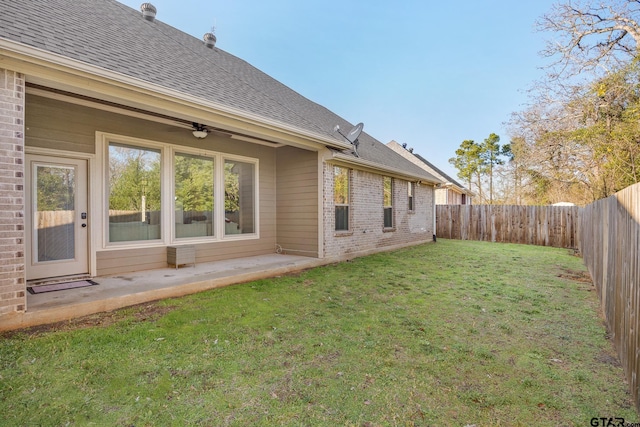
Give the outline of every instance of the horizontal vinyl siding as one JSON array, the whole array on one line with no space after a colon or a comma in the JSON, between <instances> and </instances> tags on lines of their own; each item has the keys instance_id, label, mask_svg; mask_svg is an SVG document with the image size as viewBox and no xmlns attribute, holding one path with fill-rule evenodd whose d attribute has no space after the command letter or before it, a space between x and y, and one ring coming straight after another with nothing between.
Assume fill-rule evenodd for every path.
<instances>
[{"instance_id":1,"label":"horizontal vinyl siding","mask_svg":"<svg viewBox=\"0 0 640 427\"><path fill-rule=\"evenodd\" d=\"M166 247L160 247L156 248L132 249L125 250L97 252L97 275L102 276L144 270L154 269L167 267Z\"/></svg>"},{"instance_id":2,"label":"horizontal vinyl siding","mask_svg":"<svg viewBox=\"0 0 640 427\"><path fill-rule=\"evenodd\" d=\"M96 131L201 149L250 157L260 159L262 169L263 155L275 156L275 148L232 139L213 133L203 139L194 138L189 129L182 128L82 106L34 95L27 94L27 106L25 112L26 136L26 146L65 150L86 153L95 153ZM275 195L275 186L261 190Z\"/></svg>"},{"instance_id":3,"label":"horizontal vinyl siding","mask_svg":"<svg viewBox=\"0 0 640 427\"><path fill-rule=\"evenodd\" d=\"M211 262L228 259L273 253L276 249L276 148L235 140L212 133L204 140L195 139L189 130L113 113L28 94L25 113L27 129L26 142L27 147L37 147L83 153L95 153L96 131L138 138L157 142L204 149L218 153L243 156L259 159L259 239L225 240L204 243L176 242L171 245L192 244L196 245L196 259L198 263ZM98 276L168 267L165 246L134 249L130 248L98 250L96 255ZM94 180L90 185L102 185ZM103 224L91 224L101 228Z\"/></svg>"},{"instance_id":4,"label":"horizontal vinyl siding","mask_svg":"<svg viewBox=\"0 0 640 427\"><path fill-rule=\"evenodd\" d=\"M168 268L166 247L152 248L128 249L98 252L97 257L98 269L97 276L104 276L151 269ZM220 242L205 244L195 244L196 252L196 263L213 262L236 258L253 256L274 253L274 245L262 239L260 241L250 240ZM182 244L176 242L176 247Z\"/></svg>"},{"instance_id":5,"label":"horizontal vinyl siding","mask_svg":"<svg viewBox=\"0 0 640 427\"><path fill-rule=\"evenodd\" d=\"M305 151L289 147L282 147L277 150L277 244L288 254L318 257L318 153Z\"/></svg>"},{"instance_id":6,"label":"horizontal vinyl siding","mask_svg":"<svg viewBox=\"0 0 640 427\"><path fill-rule=\"evenodd\" d=\"M96 123L95 110L62 102L27 94L27 106L25 110L25 137L27 146L50 148L83 153L95 153L95 137Z\"/></svg>"}]
</instances>

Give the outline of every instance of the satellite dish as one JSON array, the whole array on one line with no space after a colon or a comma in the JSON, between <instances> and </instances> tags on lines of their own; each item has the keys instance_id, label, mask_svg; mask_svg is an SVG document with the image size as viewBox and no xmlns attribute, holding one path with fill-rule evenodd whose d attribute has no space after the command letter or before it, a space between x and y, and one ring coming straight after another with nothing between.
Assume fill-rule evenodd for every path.
<instances>
[{"instance_id":1,"label":"satellite dish","mask_svg":"<svg viewBox=\"0 0 640 427\"><path fill-rule=\"evenodd\" d=\"M334 129L337 132L350 142L354 147L354 154L359 157L357 150L359 144L358 139L363 129L364 124L361 122L354 126L346 135L341 132L340 131L339 125L336 125Z\"/></svg>"},{"instance_id":2,"label":"satellite dish","mask_svg":"<svg viewBox=\"0 0 640 427\"><path fill-rule=\"evenodd\" d=\"M359 137L363 129L363 123L359 123L353 127L349 132L346 137L349 142L356 145L357 138Z\"/></svg>"}]
</instances>

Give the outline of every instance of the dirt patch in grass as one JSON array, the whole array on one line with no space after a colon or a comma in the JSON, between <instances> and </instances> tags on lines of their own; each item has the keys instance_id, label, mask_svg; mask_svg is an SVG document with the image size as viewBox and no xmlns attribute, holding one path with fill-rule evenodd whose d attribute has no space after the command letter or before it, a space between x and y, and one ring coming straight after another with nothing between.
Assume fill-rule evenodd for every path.
<instances>
[{"instance_id":1,"label":"dirt patch in grass","mask_svg":"<svg viewBox=\"0 0 640 427\"><path fill-rule=\"evenodd\" d=\"M586 271L579 271L563 268L561 273L557 275L558 277L574 281L576 282L592 284L593 283L590 274Z\"/></svg>"},{"instance_id":2,"label":"dirt patch in grass","mask_svg":"<svg viewBox=\"0 0 640 427\"><path fill-rule=\"evenodd\" d=\"M603 352L596 358L597 362L604 364L609 365L616 367L621 367L620 361L618 359L616 355L608 353Z\"/></svg>"},{"instance_id":3,"label":"dirt patch in grass","mask_svg":"<svg viewBox=\"0 0 640 427\"><path fill-rule=\"evenodd\" d=\"M36 336L51 332L70 331L95 327L107 327L124 320L128 318L132 318L139 322L152 321L156 320L175 309L175 306L163 305L158 302L151 303L145 303L108 312L103 312L59 322L31 327L19 330L0 332L0 337L5 338L9 338L17 335L28 336Z\"/></svg>"}]
</instances>

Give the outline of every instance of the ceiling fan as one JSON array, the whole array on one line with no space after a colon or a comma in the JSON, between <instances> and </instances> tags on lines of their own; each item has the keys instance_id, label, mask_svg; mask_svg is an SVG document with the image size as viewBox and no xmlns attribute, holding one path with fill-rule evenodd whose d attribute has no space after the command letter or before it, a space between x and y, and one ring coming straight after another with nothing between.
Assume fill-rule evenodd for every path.
<instances>
[{"instance_id":1,"label":"ceiling fan","mask_svg":"<svg viewBox=\"0 0 640 427\"><path fill-rule=\"evenodd\" d=\"M200 124L196 122L193 122L192 125L193 125L193 129L192 133L196 138L200 139L204 139L209 133L210 132L208 128L204 125Z\"/></svg>"},{"instance_id":2,"label":"ceiling fan","mask_svg":"<svg viewBox=\"0 0 640 427\"><path fill-rule=\"evenodd\" d=\"M231 133L224 132L219 129L215 128L196 122L190 122L179 120L175 120L167 131L170 132L181 132L185 129L190 130L194 137L200 139L204 139L210 134L215 134L219 136L227 137L231 137Z\"/></svg>"}]
</instances>

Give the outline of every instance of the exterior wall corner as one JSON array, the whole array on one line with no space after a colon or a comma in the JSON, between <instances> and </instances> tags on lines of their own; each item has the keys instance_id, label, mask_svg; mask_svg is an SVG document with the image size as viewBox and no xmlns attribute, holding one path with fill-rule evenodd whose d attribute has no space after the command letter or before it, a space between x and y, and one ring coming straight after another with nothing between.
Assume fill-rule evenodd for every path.
<instances>
[{"instance_id":1,"label":"exterior wall corner","mask_svg":"<svg viewBox=\"0 0 640 427\"><path fill-rule=\"evenodd\" d=\"M25 75L9 70L0 68L0 316L16 312L26 312L25 239L25 220L24 215L25 197L24 178L25 168L24 164L25 130L24 122L25 98Z\"/></svg>"}]
</instances>

